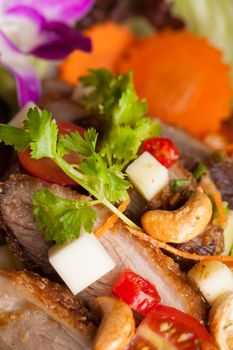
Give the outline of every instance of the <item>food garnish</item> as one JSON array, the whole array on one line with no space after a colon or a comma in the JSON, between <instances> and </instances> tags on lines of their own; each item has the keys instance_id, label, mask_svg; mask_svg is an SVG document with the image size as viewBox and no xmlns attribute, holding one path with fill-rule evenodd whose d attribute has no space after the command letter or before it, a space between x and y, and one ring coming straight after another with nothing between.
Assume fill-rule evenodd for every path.
<instances>
[{"instance_id":1,"label":"food garnish","mask_svg":"<svg viewBox=\"0 0 233 350\"><path fill-rule=\"evenodd\" d=\"M108 71L101 69L91 70L89 76L79 78L84 87L91 90L89 94L85 95L81 98L81 102L89 112L102 116L106 125L107 130L101 140L99 152L101 156L110 166L114 164L121 170L132 160L136 158L142 142L149 138L159 136L161 129L160 125L156 122L145 116L147 109L147 102L143 99L139 99L133 85L132 74L121 74L114 76Z\"/></svg>"},{"instance_id":2,"label":"food garnish","mask_svg":"<svg viewBox=\"0 0 233 350\"><path fill-rule=\"evenodd\" d=\"M122 56L134 39L133 35L127 27L117 24L110 21L95 25L85 30L84 34L92 40L92 52L88 53L80 52L76 50L69 54L64 60L60 66L60 78L70 85L76 85L80 77L87 74L90 69L96 69L100 67L107 69L113 72L116 72L116 65L120 57Z\"/></svg>"},{"instance_id":3,"label":"food garnish","mask_svg":"<svg viewBox=\"0 0 233 350\"><path fill-rule=\"evenodd\" d=\"M170 186L172 193L176 193L180 191L182 189L186 187L190 184L190 180L188 179L174 179L176 180L171 180L170 182Z\"/></svg>"},{"instance_id":4,"label":"food garnish","mask_svg":"<svg viewBox=\"0 0 233 350\"><path fill-rule=\"evenodd\" d=\"M160 137L156 138L152 138L147 140L143 142L142 149L150 153L162 164L168 169L178 160L179 156L179 152L177 148L171 139L163 138Z\"/></svg>"},{"instance_id":5,"label":"food garnish","mask_svg":"<svg viewBox=\"0 0 233 350\"><path fill-rule=\"evenodd\" d=\"M20 163L25 170L32 175L48 182L52 183L56 183L65 186L77 186L77 183L69 177L50 159L44 158L37 160L33 159L30 154L30 148L27 149L18 153ZM58 131L59 135L63 135L75 131L79 132L82 137L85 130L79 126L70 122L65 122L57 121ZM77 153L72 152L69 154L65 155L65 158L69 163L78 164L81 162L81 156Z\"/></svg>"},{"instance_id":6,"label":"food garnish","mask_svg":"<svg viewBox=\"0 0 233 350\"><path fill-rule=\"evenodd\" d=\"M200 350L216 350L211 337L203 325L198 320L193 317L174 308L163 305L158 305L153 308L146 316L137 329L135 336L130 345L128 350L137 350L146 349L155 350L159 349L174 350Z\"/></svg>"},{"instance_id":7,"label":"food garnish","mask_svg":"<svg viewBox=\"0 0 233 350\"><path fill-rule=\"evenodd\" d=\"M152 237L141 231L135 230L129 227L127 227L128 231L132 233L135 237L137 237L147 242L149 242L155 247L162 249L175 255L182 258L187 259L198 261L206 260L207 261L211 261L215 260L217 261L221 261L230 266L232 266L233 264L233 256L217 255L201 255L194 253L189 253L176 248L175 247L171 245L156 239Z\"/></svg>"},{"instance_id":8,"label":"food garnish","mask_svg":"<svg viewBox=\"0 0 233 350\"><path fill-rule=\"evenodd\" d=\"M131 69L133 73L134 81L136 90L141 97L145 97L148 103L150 114L171 123L184 127L198 137L203 136L205 133L217 131L223 119L230 115L232 92L230 77L230 68L223 61L221 53L218 49L211 47L204 38L199 38L185 30L173 31L165 31L140 40L136 45L131 47L127 55L125 55L119 63L118 68L120 72L125 72Z\"/></svg>"},{"instance_id":9,"label":"food garnish","mask_svg":"<svg viewBox=\"0 0 233 350\"><path fill-rule=\"evenodd\" d=\"M94 204L101 203L106 206L115 214L131 227L139 228L117 208L113 204L129 199L127 190L131 185L129 181L125 179L126 174L122 171L129 161L137 157L137 152L142 142L149 137L158 135L160 128L157 123L144 116L146 109L145 103L139 100L133 88L131 74L114 77L109 73L103 70L92 71L88 77L82 79L84 86L93 86L93 91L83 101L88 109L100 111L108 120L108 131L102 141L97 145L98 133L92 128L87 130L81 138L80 132L73 132L59 137L57 123L46 110L40 111L36 108L29 110L28 117L24 122L24 129L20 129L7 125L0 125L0 140L9 145L13 145L17 151L23 151L30 146L32 159L49 158L67 175L74 181L85 189L98 200ZM44 204L36 198L35 202L38 207L34 214L39 227L45 227L49 229L52 225L51 220L54 220L54 228L57 224L57 210L53 210L47 215L49 202ZM74 222L70 227L75 227L75 216L69 203L65 204L58 198L56 204L63 203L63 214ZM69 164L63 156L73 151L82 157L81 163ZM86 209L88 219L95 216L94 209L84 201L84 205L78 204L76 209L83 213ZM71 237L71 233L66 237L59 237L62 231L65 235L63 224L59 226L60 231L58 241L63 242ZM82 226L79 226L73 237L78 237ZM94 105L90 105L93 97L97 98ZM122 136L117 136L120 129L125 142L122 141ZM46 197L49 196L47 192L42 194ZM93 227L93 219L89 223ZM111 88L107 89L109 81ZM87 231L92 231L89 225ZM132 135L128 140L127 135ZM45 215L41 215L44 210ZM127 140L127 148L125 143Z\"/></svg>"},{"instance_id":10,"label":"food garnish","mask_svg":"<svg viewBox=\"0 0 233 350\"><path fill-rule=\"evenodd\" d=\"M231 0L225 0L221 1L215 0L210 1L206 0L199 2L200 1L184 0L170 0L172 14L184 21L187 28L192 32L197 35L207 38L209 42L223 52L225 62L230 64L232 70L233 60L232 40L231 39L233 27L232 22L232 13L233 5ZM233 73L231 70L231 80L233 77Z\"/></svg>"},{"instance_id":11,"label":"food garnish","mask_svg":"<svg viewBox=\"0 0 233 350\"><path fill-rule=\"evenodd\" d=\"M202 162L200 162L196 167L193 172L193 175L197 181L201 179L202 175L203 175L207 172L207 168L205 164Z\"/></svg>"},{"instance_id":12,"label":"food garnish","mask_svg":"<svg viewBox=\"0 0 233 350\"><path fill-rule=\"evenodd\" d=\"M103 225L94 232L96 237L98 238L102 236L105 232L113 228L116 222L118 221L119 217L115 214L114 214L110 216ZM122 202L118 208L119 211L124 212L128 206L130 202L130 199L125 200L127 201Z\"/></svg>"},{"instance_id":13,"label":"food garnish","mask_svg":"<svg viewBox=\"0 0 233 350\"><path fill-rule=\"evenodd\" d=\"M90 39L82 35L74 26L76 20L82 17L93 6L93 0L82 0L78 2L74 0L68 2L60 1L56 2L34 1L15 1L1 0L1 7L0 56L0 65L15 77L19 104L22 107L30 101L38 102L41 92L41 84L39 76L36 69L35 58L33 62L32 56L48 60L57 60L65 58L71 52L75 49L83 50L87 52L91 50L91 43Z\"/></svg>"},{"instance_id":14,"label":"food garnish","mask_svg":"<svg viewBox=\"0 0 233 350\"><path fill-rule=\"evenodd\" d=\"M112 293L117 297L128 304L133 310L145 315L156 305L160 302L160 297L156 289L153 284L146 280L129 269L126 269L122 275L118 279L114 284L112 288Z\"/></svg>"}]
</instances>

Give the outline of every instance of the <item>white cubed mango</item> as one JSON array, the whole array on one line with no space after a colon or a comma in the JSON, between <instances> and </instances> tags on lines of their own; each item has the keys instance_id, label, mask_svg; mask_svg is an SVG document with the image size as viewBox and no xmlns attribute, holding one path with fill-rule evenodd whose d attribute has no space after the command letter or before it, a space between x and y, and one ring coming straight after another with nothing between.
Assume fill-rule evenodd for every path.
<instances>
[{"instance_id":1,"label":"white cubed mango","mask_svg":"<svg viewBox=\"0 0 233 350\"><path fill-rule=\"evenodd\" d=\"M130 180L135 187L145 198L145 199L149 201L165 187L169 182L169 174L167 168L165 167L158 161L148 152L144 152L135 160L127 167L126 172Z\"/></svg>"},{"instance_id":2,"label":"white cubed mango","mask_svg":"<svg viewBox=\"0 0 233 350\"><path fill-rule=\"evenodd\" d=\"M113 269L115 264L111 258L94 234L83 232L78 239L75 240L62 245L55 245L49 249L49 261L56 271L66 284L73 294L77 294Z\"/></svg>"},{"instance_id":3,"label":"white cubed mango","mask_svg":"<svg viewBox=\"0 0 233 350\"><path fill-rule=\"evenodd\" d=\"M188 273L189 278L194 282L210 305L212 305L216 299L222 295L227 292L233 292L233 276L231 271L224 263L217 261L208 261L204 262L201 262L193 267Z\"/></svg>"}]
</instances>

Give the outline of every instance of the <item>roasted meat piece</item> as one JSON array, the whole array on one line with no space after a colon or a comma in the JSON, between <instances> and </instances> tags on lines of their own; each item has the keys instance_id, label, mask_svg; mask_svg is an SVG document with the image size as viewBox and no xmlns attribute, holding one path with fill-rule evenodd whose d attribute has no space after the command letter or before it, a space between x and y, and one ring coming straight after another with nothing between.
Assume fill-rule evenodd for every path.
<instances>
[{"instance_id":1,"label":"roasted meat piece","mask_svg":"<svg viewBox=\"0 0 233 350\"><path fill-rule=\"evenodd\" d=\"M83 350L91 349L92 338L95 332L95 327L92 322L90 313L77 298L74 298L68 290L64 287L32 273L0 270L0 349L4 350L8 349L29 350L36 348L38 350Z\"/></svg>"},{"instance_id":2,"label":"roasted meat piece","mask_svg":"<svg viewBox=\"0 0 233 350\"><path fill-rule=\"evenodd\" d=\"M219 255L223 252L224 248L224 239L223 230L220 226L209 224L203 233L196 237L196 238L189 241L181 244L177 244L176 247L181 250L189 253L193 253L201 255ZM182 270L186 271L193 267L196 262L191 260L181 258L171 255L179 264Z\"/></svg>"},{"instance_id":3,"label":"roasted meat piece","mask_svg":"<svg viewBox=\"0 0 233 350\"><path fill-rule=\"evenodd\" d=\"M210 175L212 179L221 193L223 200L227 201L229 205L230 209L233 209L233 156L227 158L227 157L220 155L213 155L209 160L207 164L210 172Z\"/></svg>"},{"instance_id":4,"label":"roasted meat piece","mask_svg":"<svg viewBox=\"0 0 233 350\"><path fill-rule=\"evenodd\" d=\"M109 294L112 286L121 273L128 267L145 278L151 281L157 288L161 296L163 303L176 307L201 319L205 313L205 305L199 293L190 286L185 276L180 271L178 266L172 259L165 256L160 250L156 249L149 243L139 239L130 233L120 222L111 232L106 232L100 239L106 250L112 257L116 264L115 269L81 293L83 299L91 302L95 296ZM48 261L48 253L49 245L45 242L42 234L36 230L32 215L32 201L34 192L46 186L54 193L60 196L72 198L76 199L81 197L77 193L68 189L55 185L51 185L26 175L14 175L6 182L1 184L0 205L0 212L2 224L5 229L7 240L12 250L19 256L21 261L29 268L39 270L48 276L56 277L52 268ZM100 205L96 207L98 217L94 229L98 229L106 220L111 213L104 207Z\"/></svg>"}]
</instances>

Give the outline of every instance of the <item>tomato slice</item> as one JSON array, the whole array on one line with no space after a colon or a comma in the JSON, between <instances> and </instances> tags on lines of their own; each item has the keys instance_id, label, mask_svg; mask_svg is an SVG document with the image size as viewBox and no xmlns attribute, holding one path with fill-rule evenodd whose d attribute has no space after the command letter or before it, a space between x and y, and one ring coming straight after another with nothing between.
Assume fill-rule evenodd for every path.
<instances>
[{"instance_id":1,"label":"tomato slice","mask_svg":"<svg viewBox=\"0 0 233 350\"><path fill-rule=\"evenodd\" d=\"M169 168L178 160L179 156L179 151L171 139L158 137L156 138L151 138L143 142L142 147L143 151L146 151L150 153L162 164L167 168Z\"/></svg>"},{"instance_id":2,"label":"tomato slice","mask_svg":"<svg viewBox=\"0 0 233 350\"><path fill-rule=\"evenodd\" d=\"M27 172L35 177L39 178L46 181L50 183L54 183L65 186L75 186L78 184L70 178L51 160L47 158L43 158L38 160L32 159L30 156L30 150L29 148L22 152L18 152L18 155L20 163L25 170ZM85 130L81 127L70 122L62 121L58 121L57 123L60 135L69 133L74 131L78 131L82 137ZM79 164L82 158L76 153L72 152L64 157L69 163L74 163Z\"/></svg>"},{"instance_id":3,"label":"tomato slice","mask_svg":"<svg viewBox=\"0 0 233 350\"><path fill-rule=\"evenodd\" d=\"M206 350L217 350L213 343L212 339L203 325L195 318L176 309L162 305L158 305L150 311L137 329L135 337L127 350L140 350L144 349L151 350Z\"/></svg>"}]
</instances>

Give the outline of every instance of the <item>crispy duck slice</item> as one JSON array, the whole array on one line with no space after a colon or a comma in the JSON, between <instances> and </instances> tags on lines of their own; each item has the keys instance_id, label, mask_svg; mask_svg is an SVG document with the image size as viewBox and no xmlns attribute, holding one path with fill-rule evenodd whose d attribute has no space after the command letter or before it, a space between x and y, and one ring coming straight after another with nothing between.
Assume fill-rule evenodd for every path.
<instances>
[{"instance_id":1,"label":"crispy duck slice","mask_svg":"<svg viewBox=\"0 0 233 350\"><path fill-rule=\"evenodd\" d=\"M30 350L35 348L38 350L84 350L91 349L92 338L95 332L95 327L91 320L91 315L79 300L72 295L65 287L41 277L39 275L29 272L0 270L0 350L7 350L13 349L22 350Z\"/></svg>"},{"instance_id":2,"label":"crispy duck slice","mask_svg":"<svg viewBox=\"0 0 233 350\"><path fill-rule=\"evenodd\" d=\"M100 239L105 248L112 257L116 264L115 269L81 293L81 297L86 301L91 302L95 296L109 294L113 284L126 267L128 267L149 280L156 286L161 296L163 303L175 307L193 315L200 319L203 319L206 309L205 303L198 292L190 285L184 274L181 273L177 264L170 258L166 256L160 251L147 242L139 239L127 231L123 224L119 223L111 232L106 232ZM57 185L51 185L26 175L17 174L11 176L9 180L1 184L0 205L1 224L4 228L9 246L18 257L25 267L39 271L48 276L54 278L56 276L48 260L48 254L49 244L45 242L42 234L36 230L32 215L32 201L34 192L46 187L59 196L67 197L76 199L81 197L78 193ZM100 205L96 207L98 217L94 229L98 229L106 220L110 213L105 207Z\"/></svg>"}]
</instances>

